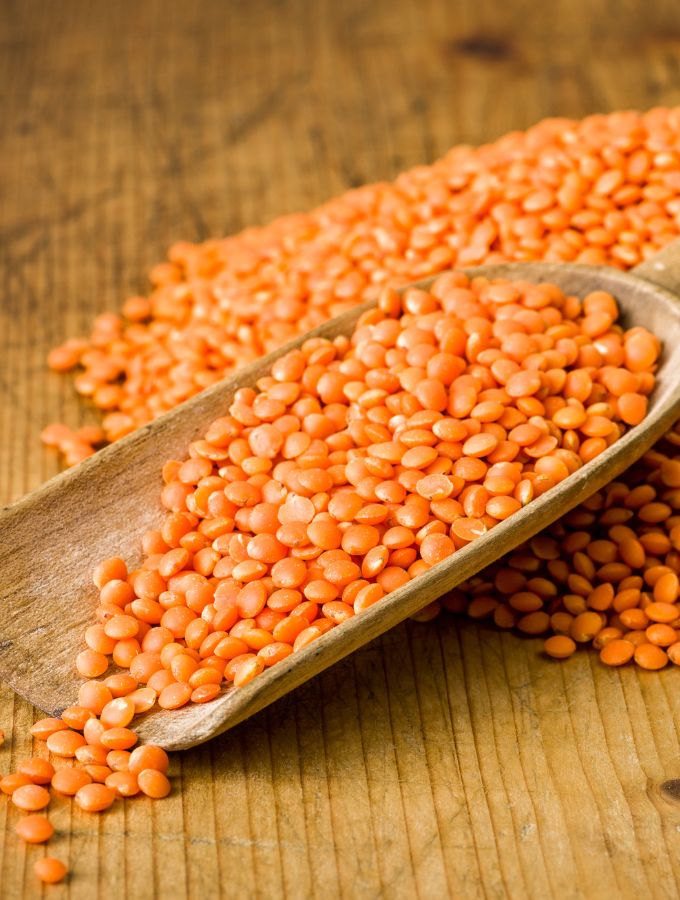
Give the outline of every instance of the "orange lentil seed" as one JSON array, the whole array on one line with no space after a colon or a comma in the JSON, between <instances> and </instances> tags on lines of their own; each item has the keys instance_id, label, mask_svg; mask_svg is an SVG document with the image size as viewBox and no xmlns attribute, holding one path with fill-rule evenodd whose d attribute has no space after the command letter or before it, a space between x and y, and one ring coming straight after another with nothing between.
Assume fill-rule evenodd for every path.
<instances>
[{"instance_id":1,"label":"orange lentil seed","mask_svg":"<svg viewBox=\"0 0 680 900\"><path fill-rule=\"evenodd\" d=\"M15 830L18 836L27 843L35 844L47 842L54 835L54 828L45 816L38 814L33 814L21 818L17 823Z\"/></svg>"},{"instance_id":2,"label":"orange lentil seed","mask_svg":"<svg viewBox=\"0 0 680 900\"><path fill-rule=\"evenodd\" d=\"M600 652L600 658L607 666L618 666L623 665L631 660L635 652L635 648L633 644L625 640L613 640L605 645Z\"/></svg>"},{"instance_id":3,"label":"orange lentil seed","mask_svg":"<svg viewBox=\"0 0 680 900\"><path fill-rule=\"evenodd\" d=\"M82 768L63 767L56 771L52 778L51 783L52 788L59 793L68 796L74 796L80 788L87 784L91 783L92 779L90 775Z\"/></svg>"},{"instance_id":4,"label":"orange lentil seed","mask_svg":"<svg viewBox=\"0 0 680 900\"><path fill-rule=\"evenodd\" d=\"M85 785L79 789L75 795L75 802L83 811L90 812L101 812L109 808L113 803L116 797L116 793L112 788L100 783L92 783Z\"/></svg>"},{"instance_id":5,"label":"orange lentil seed","mask_svg":"<svg viewBox=\"0 0 680 900\"><path fill-rule=\"evenodd\" d=\"M128 797L135 796L140 790L136 777L133 773L122 771L115 771L106 777L105 786L113 790L119 797Z\"/></svg>"},{"instance_id":6,"label":"orange lentil seed","mask_svg":"<svg viewBox=\"0 0 680 900\"><path fill-rule=\"evenodd\" d=\"M663 668L668 662L668 656L664 650L659 646L649 643L644 643L635 648L635 662L642 668L649 670L657 670Z\"/></svg>"},{"instance_id":7,"label":"orange lentil seed","mask_svg":"<svg viewBox=\"0 0 680 900\"><path fill-rule=\"evenodd\" d=\"M54 766L47 760L39 757L33 757L19 762L17 766L17 772L29 778L32 783L42 785L49 784L55 772Z\"/></svg>"},{"instance_id":8,"label":"orange lentil seed","mask_svg":"<svg viewBox=\"0 0 680 900\"><path fill-rule=\"evenodd\" d=\"M50 802L50 794L46 788L36 784L31 783L17 788L12 793L12 802L19 808L26 811L34 812L45 808Z\"/></svg>"},{"instance_id":9,"label":"orange lentil seed","mask_svg":"<svg viewBox=\"0 0 680 900\"><path fill-rule=\"evenodd\" d=\"M29 777L20 773L11 773L0 778L0 790L5 794L11 796L20 787L34 783Z\"/></svg>"},{"instance_id":10,"label":"orange lentil seed","mask_svg":"<svg viewBox=\"0 0 680 900\"><path fill-rule=\"evenodd\" d=\"M53 857L46 856L37 860L34 864L34 871L39 880L46 884L55 884L63 881L67 873L67 868L63 862Z\"/></svg>"},{"instance_id":11,"label":"orange lentil seed","mask_svg":"<svg viewBox=\"0 0 680 900\"><path fill-rule=\"evenodd\" d=\"M544 641L544 649L547 655L555 659L565 659L573 655L576 649L576 644L572 638L562 635L554 635Z\"/></svg>"},{"instance_id":12,"label":"orange lentil seed","mask_svg":"<svg viewBox=\"0 0 680 900\"><path fill-rule=\"evenodd\" d=\"M48 717L36 721L31 727L30 732L32 736L41 740L46 740L52 734L61 730L67 729L68 725L59 718Z\"/></svg>"},{"instance_id":13,"label":"orange lentil seed","mask_svg":"<svg viewBox=\"0 0 680 900\"><path fill-rule=\"evenodd\" d=\"M134 774L138 774L145 769L152 769L166 774L169 766L169 758L166 752L162 748L155 745L147 744L135 748L131 753L129 759L129 771Z\"/></svg>"},{"instance_id":14,"label":"orange lentil seed","mask_svg":"<svg viewBox=\"0 0 680 900\"><path fill-rule=\"evenodd\" d=\"M54 732L47 740L47 749L54 755L62 757L74 757L76 750L80 747L85 745L86 741L84 736L78 732L70 730Z\"/></svg>"},{"instance_id":15,"label":"orange lentil seed","mask_svg":"<svg viewBox=\"0 0 680 900\"><path fill-rule=\"evenodd\" d=\"M164 773L154 769L143 769L143 770L137 774L138 783L141 790L145 795L154 799L160 799L165 797L171 792L171 784L167 777Z\"/></svg>"}]
</instances>

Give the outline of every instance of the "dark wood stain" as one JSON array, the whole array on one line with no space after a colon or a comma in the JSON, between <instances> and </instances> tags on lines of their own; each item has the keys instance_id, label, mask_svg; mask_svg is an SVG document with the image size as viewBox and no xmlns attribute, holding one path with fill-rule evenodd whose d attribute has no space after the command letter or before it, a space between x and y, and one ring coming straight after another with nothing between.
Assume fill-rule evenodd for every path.
<instances>
[{"instance_id":1,"label":"dark wood stain","mask_svg":"<svg viewBox=\"0 0 680 900\"><path fill-rule=\"evenodd\" d=\"M662 796L666 799L676 802L680 802L680 779L673 779L662 782L660 789Z\"/></svg>"},{"instance_id":2,"label":"dark wood stain","mask_svg":"<svg viewBox=\"0 0 680 900\"><path fill-rule=\"evenodd\" d=\"M507 39L493 36L489 34L479 33L450 42L447 46L448 54L459 55L486 62L504 62L513 56L513 49L511 44Z\"/></svg>"}]
</instances>

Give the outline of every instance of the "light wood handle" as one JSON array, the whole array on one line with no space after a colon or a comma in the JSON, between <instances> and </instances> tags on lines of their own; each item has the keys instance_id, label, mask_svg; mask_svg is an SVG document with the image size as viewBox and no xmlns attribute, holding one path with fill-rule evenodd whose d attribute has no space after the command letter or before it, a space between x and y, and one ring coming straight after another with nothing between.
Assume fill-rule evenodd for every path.
<instances>
[{"instance_id":1,"label":"light wood handle","mask_svg":"<svg viewBox=\"0 0 680 900\"><path fill-rule=\"evenodd\" d=\"M643 279L677 296L680 292L680 239L675 239L660 251L656 253L649 259L635 267L629 274L633 274L635 277Z\"/></svg>"}]
</instances>

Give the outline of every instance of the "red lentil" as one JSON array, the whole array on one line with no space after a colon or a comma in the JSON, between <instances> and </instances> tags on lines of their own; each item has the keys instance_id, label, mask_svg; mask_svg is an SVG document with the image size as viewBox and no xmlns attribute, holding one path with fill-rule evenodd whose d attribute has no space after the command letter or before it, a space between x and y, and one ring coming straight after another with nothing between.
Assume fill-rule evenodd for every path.
<instances>
[{"instance_id":1,"label":"red lentil","mask_svg":"<svg viewBox=\"0 0 680 900\"><path fill-rule=\"evenodd\" d=\"M47 884L53 884L61 882L65 877L67 873L67 869L63 862L53 857L46 856L35 861L34 868L36 876L43 882Z\"/></svg>"},{"instance_id":2,"label":"red lentil","mask_svg":"<svg viewBox=\"0 0 680 900\"><path fill-rule=\"evenodd\" d=\"M20 809L33 812L44 808L50 803L50 795L47 789L39 785L32 783L15 788L12 794L12 802Z\"/></svg>"},{"instance_id":3,"label":"red lentil","mask_svg":"<svg viewBox=\"0 0 680 900\"><path fill-rule=\"evenodd\" d=\"M46 842L54 835L54 828L45 816L38 814L24 816L18 821L15 829L18 836L27 843L37 844Z\"/></svg>"},{"instance_id":4,"label":"red lentil","mask_svg":"<svg viewBox=\"0 0 680 900\"><path fill-rule=\"evenodd\" d=\"M30 730L32 736L42 740L46 740L52 734L58 731L68 728L67 724L59 718L49 717L38 720L34 723Z\"/></svg>"},{"instance_id":5,"label":"red lentil","mask_svg":"<svg viewBox=\"0 0 680 900\"><path fill-rule=\"evenodd\" d=\"M115 791L118 796L125 797L130 797L138 794L140 789L137 780L137 776L129 772L121 771L116 771L107 776L105 781L105 785Z\"/></svg>"},{"instance_id":6,"label":"red lentil","mask_svg":"<svg viewBox=\"0 0 680 900\"><path fill-rule=\"evenodd\" d=\"M112 774L112 770L109 766L100 764L88 764L84 766L85 772L90 775L92 782L99 784L104 784L108 776Z\"/></svg>"},{"instance_id":7,"label":"red lentil","mask_svg":"<svg viewBox=\"0 0 680 900\"><path fill-rule=\"evenodd\" d=\"M153 769L143 769L137 776L139 787L143 793L149 797L156 799L160 799L166 796L170 793L171 787L170 781L164 773Z\"/></svg>"},{"instance_id":8,"label":"red lentil","mask_svg":"<svg viewBox=\"0 0 680 900\"><path fill-rule=\"evenodd\" d=\"M131 753L129 759L129 771L134 774L138 774L145 769L152 769L166 774L169 766L169 759L167 754L162 748L155 745L147 744L135 748Z\"/></svg>"},{"instance_id":9,"label":"red lentil","mask_svg":"<svg viewBox=\"0 0 680 900\"><path fill-rule=\"evenodd\" d=\"M87 784L91 783L92 779L90 775L82 768L76 768L64 767L55 772L51 782L52 788L59 793L68 796L74 796L80 788Z\"/></svg>"},{"instance_id":10,"label":"red lentil","mask_svg":"<svg viewBox=\"0 0 680 900\"><path fill-rule=\"evenodd\" d=\"M65 730L56 732L48 737L47 742L47 749L54 755L64 757L74 757L77 748L85 745L86 741L82 734L71 730Z\"/></svg>"},{"instance_id":11,"label":"red lentil","mask_svg":"<svg viewBox=\"0 0 680 900\"><path fill-rule=\"evenodd\" d=\"M660 647L650 643L642 643L635 648L635 662L642 668L652 670L662 669L668 662L668 657L665 651Z\"/></svg>"},{"instance_id":12,"label":"red lentil","mask_svg":"<svg viewBox=\"0 0 680 900\"><path fill-rule=\"evenodd\" d=\"M11 773L0 778L0 790L5 794L11 796L20 787L33 783L29 777L20 773Z\"/></svg>"},{"instance_id":13,"label":"red lentil","mask_svg":"<svg viewBox=\"0 0 680 900\"><path fill-rule=\"evenodd\" d=\"M17 764L17 772L27 777L32 783L42 785L50 783L55 771L54 767L48 760L36 757L21 761Z\"/></svg>"},{"instance_id":14,"label":"red lentil","mask_svg":"<svg viewBox=\"0 0 680 900\"><path fill-rule=\"evenodd\" d=\"M634 644L626 640L619 640L615 639L606 644L600 651L600 658L606 665L613 666L623 665L632 659L635 652Z\"/></svg>"},{"instance_id":15,"label":"red lentil","mask_svg":"<svg viewBox=\"0 0 680 900\"><path fill-rule=\"evenodd\" d=\"M75 801L81 809L87 812L102 812L112 805L116 797L116 793L112 788L100 783L93 783L82 786L77 792L75 796Z\"/></svg>"},{"instance_id":16,"label":"red lentil","mask_svg":"<svg viewBox=\"0 0 680 900\"><path fill-rule=\"evenodd\" d=\"M130 751L122 750L111 750L107 753L106 760L106 764L114 771L129 771L129 763L131 755Z\"/></svg>"},{"instance_id":17,"label":"red lentil","mask_svg":"<svg viewBox=\"0 0 680 900\"><path fill-rule=\"evenodd\" d=\"M561 635L555 635L545 640L544 647L546 653L553 658L558 659L565 659L572 655L576 649L576 643L569 637Z\"/></svg>"},{"instance_id":18,"label":"red lentil","mask_svg":"<svg viewBox=\"0 0 680 900\"><path fill-rule=\"evenodd\" d=\"M101 744L110 750L128 750L136 744L137 740L137 735L130 729L123 727L113 727L105 730L101 736Z\"/></svg>"}]
</instances>

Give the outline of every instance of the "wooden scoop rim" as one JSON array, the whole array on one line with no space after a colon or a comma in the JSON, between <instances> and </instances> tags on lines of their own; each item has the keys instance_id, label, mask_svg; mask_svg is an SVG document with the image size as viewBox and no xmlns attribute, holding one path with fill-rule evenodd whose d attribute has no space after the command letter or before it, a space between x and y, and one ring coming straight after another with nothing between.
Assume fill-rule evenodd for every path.
<instances>
[{"instance_id":1,"label":"wooden scoop rim","mask_svg":"<svg viewBox=\"0 0 680 900\"><path fill-rule=\"evenodd\" d=\"M230 728L416 612L537 533L614 478L653 445L680 416L680 374L678 370L678 391L664 402L653 403L646 418L595 459L484 535L420 576L387 595L379 603L315 640L312 644L265 671L245 687L229 690L205 706L191 705L175 711L154 711L138 721L137 730L143 740L159 743L170 750L191 747ZM9 526L13 517L27 513L36 503L48 503L73 483L89 477L95 485L99 469L105 473L110 458L146 444L150 438L161 438L168 424L216 394L229 396L238 388L250 384L277 359L312 337L330 337L350 333L361 314L377 305L370 301L327 322L217 384L71 469L57 475L33 492L0 511L0 526ZM570 274L617 294L617 290L642 289L680 322L680 307L674 294L648 280L605 267L541 263L510 263L466 269L467 274L542 282L553 281L563 287ZM3 671L2 675L17 692L23 693L21 683L14 683L13 672ZM405 287L427 288L444 272Z\"/></svg>"}]
</instances>

